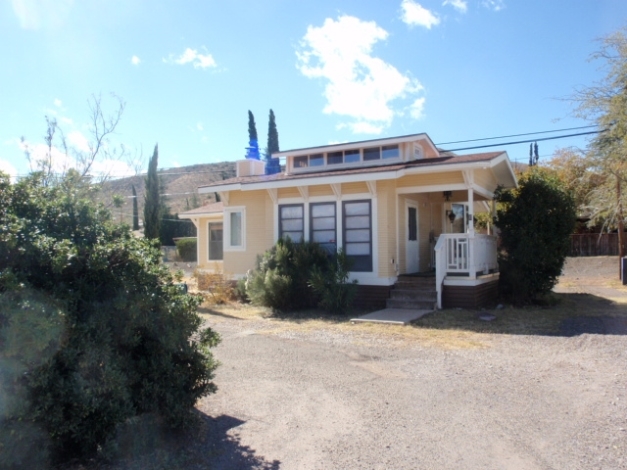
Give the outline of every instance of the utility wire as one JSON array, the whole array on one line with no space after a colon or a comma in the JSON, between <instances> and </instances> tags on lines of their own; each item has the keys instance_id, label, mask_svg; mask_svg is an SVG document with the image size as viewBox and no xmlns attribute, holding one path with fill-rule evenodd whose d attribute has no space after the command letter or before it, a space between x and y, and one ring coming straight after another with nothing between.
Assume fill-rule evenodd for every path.
<instances>
[{"instance_id":1,"label":"utility wire","mask_svg":"<svg viewBox=\"0 0 627 470\"><path fill-rule=\"evenodd\" d=\"M607 131L605 130L601 130L597 131L592 131L573 134L541 138L539 139L530 139L512 142L507 142L495 144L489 144L478 146L467 147L452 149L444 150L450 152L478 149L484 148L501 146L518 144L525 143L531 143L535 142L559 139L571 137L581 136L586 135L597 134Z\"/></svg>"},{"instance_id":2,"label":"utility wire","mask_svg":"<svg viewBox=\"0 0 627 470\"><path fill-rule=\"evenodd\" d=\"M525 136L531 135L551 133L560 132L590 128L597 127L596 125L590 125L586 126L583 126L553 130L533 132L528 133L514 134L495 137L481 138L475 139L454 141L442 143L434 144L437 145L446 145L458 143L475 142L480 141L500 139L507 138Z\"/></svg>"}]
</instances>

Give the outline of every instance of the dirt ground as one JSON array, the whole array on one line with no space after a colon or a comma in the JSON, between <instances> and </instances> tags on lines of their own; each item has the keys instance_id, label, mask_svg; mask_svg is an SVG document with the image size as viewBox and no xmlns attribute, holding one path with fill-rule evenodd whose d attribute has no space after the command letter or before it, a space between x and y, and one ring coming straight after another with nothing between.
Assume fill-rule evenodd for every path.
<instances>
[{"instance_id":1,"label":"dirt ground","mask_svg":"<svg viewBox=\"0 0 627 470\"><path fill-rule=\"evenodd\" d=\"M586 324L567 325L563 333L551 335L503 334L422 329L413 336L406 334L416 327L385 327L263 318L247 311L222 309L207 313L207 322L223 336L214 353L221 362L215 381L220 390L197 404L208 425L198 444L203 447L202 457L186 461L186 468L239 469L475 469L627 469L627 331L603 322L598 334L590 333ZM618 271L616 260L589 258L569 261L555 292L607 307L607 314L591 316L623 321L627 314L627 289L613 279Z\"/></svg>"}]
</instances>

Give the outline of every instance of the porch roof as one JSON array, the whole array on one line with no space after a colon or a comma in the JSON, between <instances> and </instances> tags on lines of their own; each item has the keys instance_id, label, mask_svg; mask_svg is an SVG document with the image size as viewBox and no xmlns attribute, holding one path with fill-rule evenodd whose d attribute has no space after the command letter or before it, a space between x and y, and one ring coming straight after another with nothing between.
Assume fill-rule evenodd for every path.
<instances>
[{"instance_id":1,"label":"porch roof","mask_svg":"<svg viewBox=\"0 0 627 470\"><path fill-rule=\"evenodd\" d=\"M455 171L476 168L492 168L495 173L500 184L506 188L516 186L516 180L506 152L502 151L460 155L448 155L392 164L367 167L332 170L294 174L278 173L280 174L237 177L199 187L199 193L205 193L215 191L246 190L293 186L300 184L324 184L357 181L371 181L383 179L393 179L401 177L407 174Z\"/></svg>"},{"instance_id":2,"label":"porch roof","mask_svg":"<svg viewBox=\"0 0 627 470\"><path fill-rule=\"evenodd\" d=\"M179 214L179 218L189 219L204 215L212 215L223 214L224 206L222 202L217 202L211 204L205 205Z\"/></svg>"}]
</instances>

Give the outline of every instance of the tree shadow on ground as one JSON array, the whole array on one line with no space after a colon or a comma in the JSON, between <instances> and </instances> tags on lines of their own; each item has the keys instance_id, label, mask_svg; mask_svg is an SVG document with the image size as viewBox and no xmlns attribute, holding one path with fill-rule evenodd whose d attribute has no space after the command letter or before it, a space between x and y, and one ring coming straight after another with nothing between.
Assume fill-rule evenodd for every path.
<instances>
[{"instance_id":1,"label":"tree shadow on ground","mask_svg":"<svg viewBox=\"0 0 627 470\"><path fill-rule=\"evenodd\" d=\"M322 309L304 309L306 310L291 311L287 312L277 311L272 312L271 318L278 320L300 324L310 321L319 321L334 324L348 322L351 318L365 314L372 310L363 311L354 309L349 312L342 314L331 314Z\"/></svg>"},{"instance_id":2,"label":"tree shadow on ground","mask_svg":"<svg viewBox=\"0 0 627 470\"><path fill-rule=\"evenodd\" d=\"M510 307L479 310L449 309L433 312L411 323L413 328L423 328L471 331L471 332L519 335L561 336L568 337L584 334L627 335L627 305L615 302L605 298L589 294L553 294L551 305L544 306ZM481 319L486 316L494 315L492 320Z\"/></svg>"},{"instance_id":3,"label":"tree shadow on ground","mask_svg":"<svg viewBox=\"0 0 627 470\"><path fill-rule=\"evenodd\" d=\"M198 426L190 431L175 433L166 429L152 416L142 417L122 427L115 442L103 453L108 454L108 459L102 458L88 462L75 463L60 467L56 470L202 470L206 469L219 470L275 470L280 468L280 462L276 460L271 461L257 455L254 449L242 444L237 437L229 435L228 431L246 422L228 415L211 417L195 409Z\"/></svg>"}]
</instances>

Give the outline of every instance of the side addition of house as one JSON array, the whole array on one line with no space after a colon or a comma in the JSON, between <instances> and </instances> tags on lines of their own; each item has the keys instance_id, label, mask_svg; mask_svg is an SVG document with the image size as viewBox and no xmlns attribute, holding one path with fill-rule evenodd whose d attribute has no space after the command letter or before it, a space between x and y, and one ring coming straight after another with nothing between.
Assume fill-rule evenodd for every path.
<instances>
[{"instance_id":1,"label":"side addition of house","mask_svg":"<svg viewBox=\"0 0 627 470\"><path fill-rule=\"evenodd\" d=\"M198 265L200 269L220 269L237 279L255 266L257 256L273 246L279 238L288 237L295 241L314 241L333 251L342 246L353 263L351 277L359 281L362 301L375 308L384 306L392 288L403 276L434 276L437 293L437 307L476 307L494 298L498 281L496 237L487 230L477 231L474 225L476 213L494 211L493 193L497 187L511 188L516 186L516 179L506 152L498 152L458 155L438 149L425 133L406 136L283 151L272 155L285 160L283 173L264 175L264 162L254 159L243 159L237 162L237 177L198 188L200 193L219 193L222 202L190 211L179 216L193 220L198 230Z\"/></svg>"}]
</instances>

